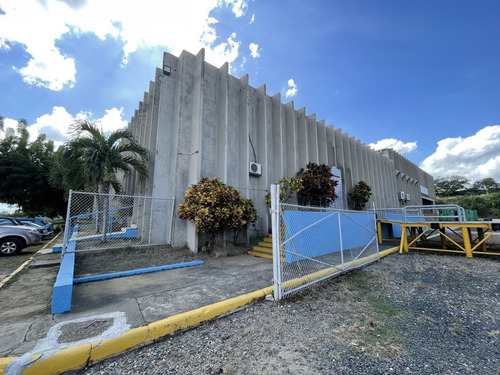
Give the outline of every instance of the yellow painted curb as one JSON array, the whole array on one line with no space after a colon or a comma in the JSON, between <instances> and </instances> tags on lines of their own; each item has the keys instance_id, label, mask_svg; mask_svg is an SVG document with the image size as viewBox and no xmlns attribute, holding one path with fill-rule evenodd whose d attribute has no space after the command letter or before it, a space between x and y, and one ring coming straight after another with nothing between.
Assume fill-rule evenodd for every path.
<instances>
[{"instance_id":1,"label":"yellow painted curb","mask_svg":"<svg viewBox=\"0 0 500 375\"><path fill-rule=\"evenodd\" d=\"M147 326L142 326L140 327L131 329L131 330L117 337L93 343L89 358L90 362L95 362L125 351L147 342L148 334L149 330Z\"/></svg>"},{"instance_id":2,"label":"yellow painted curb","mask_svg":"<svg viewBox=\"0 0 500 375\"><path fill-rule=\"evenodd\" d=\"M34 358L33 362L22 370L22 375L58 374L70 370L82 368L86 365L90 356L91 344L83 344L76 346L66 348L47 358Z\"/></svg>"},{"instance_id":3,"label":"yellow painted curb","mask_svg":"<svg viewBox=\"0 0 500 375\"><path fill-rule=\"evenodd\" d=\"M2 357L4 358L0 358L0 374L4 374L6 368L9 364L11 362L18 357Z\"/></svg>"},{"instance_id":4,"label":"yellow painted curb","mask_svg":"<svg viewBox=\"0 0 500 375\"><path fill-rule=\"evenodd\" d=\"M186 329L197 325L205 321L207 321L246 305L260 298L264 298L268 294L274 293L272 286L260 290L209 305L184 313L173 316L160 321L148 324L149 334L147 341L155 340L180 330Z\"/></svg>"},{"instance_id":5,"label":"yellow painted curb","mask_svg":"<svg viewBox=\"0 0 500 375\"><path fill-rule=\"evenodd\" d=\"M342 272L342 265L337 265L337 266L324 269L302 277L286 281L282 285L283 288L287 288L293 289L305 284L327 277L335 273ZM399 247L396 247L365 257L358 259L351 263L351 267L355 267L363 264L370 261L373 261L391 254L399 251Z\"/></svg>"},{"instance_id":6,"label":"yellow painted curb","mask_svg":"<svg viewBox=\"0 0 500 375\"><path fill-rule=\"evenodd\" d=\"M394 253L399 252L399 246L397 246L383 251L378 254L380 254L380 258L382 258L389 255Z\"/></svg>"}]
</instances>

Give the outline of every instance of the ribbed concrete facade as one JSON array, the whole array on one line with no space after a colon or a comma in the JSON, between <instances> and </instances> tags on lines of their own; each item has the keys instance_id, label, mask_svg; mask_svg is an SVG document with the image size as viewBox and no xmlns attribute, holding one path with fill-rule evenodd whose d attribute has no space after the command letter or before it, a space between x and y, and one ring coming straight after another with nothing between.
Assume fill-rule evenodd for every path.
<instances>
[{"instance_id":1,"label":"ribbed concrete facade","mask_svg":"<svg viewBox=\"0 0 500 375\"><path fill-rule=\"evenodd\" d=\"M253 199L259 214L259 221L248 232L249 237L267 235L270 224L264 197L270 185L283 177L292 177L309 162L324 163L340 169L343 191L341 204L348 209L348 194L358 181L363 180L371 186L373 194L368 206L380 208L395 207L411 204L422 204L422 190L431 201L435 198L433 178L408 160L391 150L375 151L340 129L325 125L324 120L317 121L315 114L307 115L305 108L295 109L293 102L283 103L280 93L271 96L267 94L265 85L255 88L250 86L248 74L239 79L230 75L227 63L218 69L204 61L204 49L196 55L183 51L179 58L165 52L163 59L163 69L156 68L156 76L131 120L129 127L142 144L152 151L147 183L139 185L133 175L125 181L125 188L128 193L162 197L175 197L178 205L182 201L186 190L203 176L216 177L236 188L246 197ZM196 252L198 245L193 225L176 219L174 226L173 246L187 245ZM250 163L261 165L261 176L251 175ZM401 200L401 191L409 195L410 201Z\"/></svg>"}]
</instances>

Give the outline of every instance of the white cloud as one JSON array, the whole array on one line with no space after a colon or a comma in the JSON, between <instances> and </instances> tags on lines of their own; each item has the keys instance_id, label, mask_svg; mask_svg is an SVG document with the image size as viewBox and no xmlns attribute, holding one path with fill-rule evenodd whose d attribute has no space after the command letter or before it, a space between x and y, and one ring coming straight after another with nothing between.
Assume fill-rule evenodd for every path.
<instances>
[{"instance_id":1,"label":"white cloud","mask_svg":"<svg viewBox=\"0 0 500 375\"><path fill-rule=\"evenodd\" d=\"M34 140L38 135L43 133L46 134L47 138L54 141L58 146L67 140L69 127L76 119L84 119L88 116L85 114L79 114L78 116L74 116L67 112L64 107L54 106L51 114L45 114L37 118L35 123L29 126L30 140Z\"/></svg>"},{"instance_id":2,"label":"white cloud","mask_svg":"<svg viewBox=\"0 0 500 375\"><path fill-rule=\"evenodd\" d=\"M232 10L235 15L237 18L242 17L245 13L248 7L247 2L246 0L225 0L225 1L230 7L232 4Z\"/></svg>"},{"instance_id":3,"label":"white cloud","mask_svg":"<svg viewBox=\"0 0 500 375\"><path fill-rule=\"evenodd\" d=\"M238 57L239 51L240 42L236 41L236 34L233 32L226 42L221 43L212 48L206 49L206 60L210 62L216 66L221 66L226 62L230 63L234 61Z\"/></svg>"},{"instance_id":4,"label":"white cloud","mask_svg":"<svg viewBox=\"0 0 500 375\"><path fill-rule=\"evenodd\" d=\"M400 140L392 138L383 139L369 145L372 149L379 150L383 149L390 148L402 154L406 154L411 152L417 149L417 142L408 142L406 143Z\"/></svg>"},{"instance_id":5,"label":"white cloud","mask_svg":"<svg viewBox=\"0 0 500 375\"><path fill-rule=\"evenodd\" d=\"M287 98L296 96L298 92L297 86L294 81L293 79L289 79L288 82L288 88L285 94L285 95Z\"/></svg>"},{"instance_id":6,"label":"white cloud","mask_svg":"<svg viewBox=\"0 0 500 375\"><path fill-rule=\"evenodd\" d=\"M258 51L259 47L259 45L255 43L250 43L249 47L251 54L251 55L253 58L257 58L261 56L260 55Z\"/></svg>"},{"instance_id":7,"label":"white cloud","mask_svg":"<svg viewBox=\"0 0 500 375\"><path fill-rule=\"evenodd\" d=\"M54 11L52 17L45 17L47 10L40 2L21 0L2 4L2 8L5 14L0 16L0 45L5 49L8 43L17 43L25 45L27 51L31 56L27 66L17 69L25 81L31 84L47 87L53 90L60 90L66 85L71 86L75 81L75 64L72 58L62 56L59 50L55 45L55 41L62 35L70 31L62 19L56 20L60 14L58 10ZM62 4L54 3L56 8Z\"/></svg>"},{"instance_id":8,"label":"white cloud","mask_svg":"<svg viewBox=\"0 0 500 375\"><path fill-rule=\"evenodd\" d=\"M255 14L252 14L250 22L250 24L254 23L255 19Z\"/></svg>"},{"instance_id":9,"label":"white cloud","mask_svg":"<svg viewBox=\"0 0 500 375\"><path fill-rule=\"evenodd\" d=\"M46 135L48 140L53 140L55 145L58 147L68 140L70 136L70 125L79 120L88 120L99 124L104 132L110 132L127 127L128 122L123 119L123 108L113 108L105 110L105 114L100 118L94 118L91 112L80 112L75 115L69 114L64 107L54 106L51 113L45 114L37 118L34 124L28 124L28 130L30 134L30 141L33 141L42 133ZM17 120L6 118L4 122L6 132L13 131L17 128Z\"/></svg>"},{"instance_id":10,"label":"white cloud","mask_svg":"<svg viewBox=\"0 0 500 375\"><path fill-rule=\"evenodd\" d=\"M217 35L214 26L218 21L209 15L212 10L225 4L230 6L236 17L241 17L247 9L247 0L181 0L171 1L141 0L140 5L136 2L114 0L58 1L18 0L2 3L2 10L6 13L0 16L0 48L9 49L9 45L17 43L24 45L31 58L26 67L16 67L26 82L56 90L75 84L76 72L74 58L64 55L62 51L56 47L56 43L65 35L71 34L92 33L102 40L108 37L116 39L123 43L124 63L126 63L130 54L142 47L161 47L177 55L184 49L196 53L202 48L206 48L206 60L218 67L225 62L232 63L238 56L239 42L235 33L222 42L217 43Z\"/></svg>"},{"instance_id":11,"label":"white cloud","mask_svg":"<svg viewBox=\"0 0 500 375\"><path fill-rule=\"evenodd\" d=\"M488 177L493 177L496 181L500 181L500 125L496 125L485 127L473 135L465 138L460 137L454 138L447 138L439 141L435 152L421 163L421 167L435 177L444 177L454 175L460 175L474 181Z\"/></svg>"},{"instance_id":12,"label":"white cloud","mask_svg":"<svg viewBox=\"0 0 500 375\"><path fill-rule=\"evenodd\" d=\"M125 128L128 126L128 122L123 119L123 107L119 109L117 108L108 109L110 110L105 110L105 115L101 118L97 120L101 125L104 132L111 132L116 130Z\"/></svg>"}]
</instances>

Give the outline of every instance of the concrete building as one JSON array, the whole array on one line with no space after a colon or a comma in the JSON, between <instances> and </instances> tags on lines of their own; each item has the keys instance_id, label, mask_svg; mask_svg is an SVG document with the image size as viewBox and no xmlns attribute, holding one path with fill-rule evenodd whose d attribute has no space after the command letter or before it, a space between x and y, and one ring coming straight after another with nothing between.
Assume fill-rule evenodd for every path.
<instances>
[{"instance_id":1,"label":"concrete building","mask_svg":"<svg viewBox=\"0 0 500 375\"><path fill-rule=\"evenodd\" d=\"M292 177L309 162L323 163L335 168L334 172L341 181L336 207L348 208L347 195L358 181L363 180L372 187L372 197L367 207L388 208L434 202L435 197L433 177L393 150L375 151L340 129L316 119L316 114L307 114L305 108L295 109L294 102L283 103L280 93L271 96L267 94L265 85L257 88L250 86L248 74L239 79L229 74L228 63L219 68L205 62L203 49L196 55L183 51L179 57L164 52L162 69L157 67L155 77L129 124L129 128L145 147L152 150L147 183L138 184L135 176L130 176L124 183L127 193L160 197L175 197L177 204L181 203L187 188L201 177L218 177L224 182L238 189L243 196L253 199L259 214L258 222L248 230L248 236L265 236L269 231L270 221L264 197L271 184L275 183L282 177ZM194 252L199 247L193 224L175 219L173 246L188 245Z\"/></svg>"}]
</instances>

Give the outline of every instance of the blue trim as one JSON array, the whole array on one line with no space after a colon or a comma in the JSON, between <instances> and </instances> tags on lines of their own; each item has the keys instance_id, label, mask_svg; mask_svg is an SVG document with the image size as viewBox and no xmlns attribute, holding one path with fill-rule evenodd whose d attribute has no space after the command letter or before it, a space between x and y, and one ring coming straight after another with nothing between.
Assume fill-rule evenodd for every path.
<instances>
[{"instance_id":1,"label":"blue trim","mask_svg":"<svg viewBox=\"0 0 500 375\"><path fill-rule=\"evenodd\" d=\"M54 314L70 311L73 284L75 253L65 253L62 258L60 267L55 284L54 283L53 289L51 309L51 313Z\"/></svg>"},{"instance_id":2,"label":"blue trim","mask_svg":"<svg viewBox=\"0 0 500 375\"><path fill-rule=\"evenodd\" d=\"M119 272L97 275L85 277L77 278L73 279L73 284L78 284L88 282L103 280L120 277L136 275L140 274L160 271L188 267L205 264L203 261L193 261L189 262L176 264L145 268Z\"/></svg>"},{"instance_id":3,"label":"blue trim","mask_svg":"<svg viewBox=\"0 0 500 375\"><path fill-rule=\"evenodd\" d=\"M57 245L52 248L52 253L61 253L62 251L62 245Z\"/></svg>"},{"instance_id":4,"label":"blue trim","mask_svg":"<svg viewBox=\"0 0 500 375\"><path fill-rule=\"evenodd\" d=\"M74 272L75 256L76 243L74 239L78 230L78 225L76 225L73 232L74 236L69 239L65 253L62 256L60 267L53 289L51 308L51 313L54 314L70 311L71 305Z\"/></svg>"}]
</instances>

